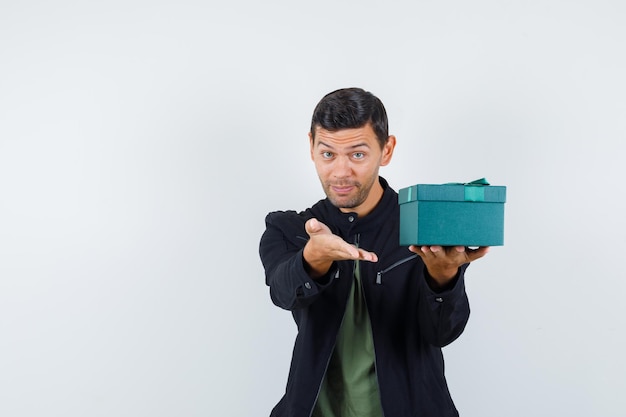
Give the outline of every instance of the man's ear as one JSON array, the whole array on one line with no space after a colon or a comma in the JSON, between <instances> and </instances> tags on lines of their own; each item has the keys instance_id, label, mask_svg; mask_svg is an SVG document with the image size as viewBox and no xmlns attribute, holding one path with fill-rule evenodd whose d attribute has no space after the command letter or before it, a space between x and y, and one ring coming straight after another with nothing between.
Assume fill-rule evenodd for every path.
<instances>
[{"instance_id":1,"label":"man's ear","mask_svg":"<svg viewBox=\"0 0 626 417\"><path fill-rule=\"evenodd\" d=\"M396 143L396 138L394 135L390 135L387 140L382 150L382 154L380 166L384 166L388 165L392 158Z\"/></svg>"},{"instance_id":2,"label":"man's ear","mask_svg":"<svg viewBox=\"0 0 626 417\"><path fill-rule=\"evenodd\" d=\"M310 131L308 134L310 145L310 154L311 160L314 160L313 155L314 155L313 150L314 143L314 139Z\"/></svg>"}]
</instances>

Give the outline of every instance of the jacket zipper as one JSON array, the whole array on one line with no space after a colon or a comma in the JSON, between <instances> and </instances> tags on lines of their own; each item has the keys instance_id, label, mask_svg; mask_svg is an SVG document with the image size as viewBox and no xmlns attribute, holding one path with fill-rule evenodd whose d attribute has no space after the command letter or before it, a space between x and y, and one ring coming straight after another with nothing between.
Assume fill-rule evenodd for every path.
<instances>
[{"instance_id":1,"label":"jacket zipper","mask_svg":"<svg viewBox=\"0 0 626 417\"><path fill-rule=\"evenodd\" d=\"M376 380L378 387L379 402L381 407L382 417L386 416L385 415L384 410L382 406L382 395L380 389L380 384L378 372L378 362L376 352L376 347L374 341L374 339L372 342L374 353L374 367L376 376ZM371 327L371 317L369 317L369 309L366 298L365 293L366 289L363 283L364 280L362 276L360 285L363 292L363 301L366 307L366 311L368 316L372 333L372 340L374 338L373 334L373 330ZM355 244L358 249L360 240L360 234L357 234L355 238ZM391 267L395 266L400 263L396 263ZM357 273L353 270L353 274Z\"/></svg>"},{"instance_id":2,"label":"jacket zipper","mask_svg":"<svg viewBox=\"0 0 626 417\"><path fill-rule=\"evenodd\" d=\"M338 333L335 338L331 352L328 358L325 366L325 370L322 378L319 384L315 398L308 416L310 417L313 415L321 390L323 384L326 376L327 371L335 349ZM346 307L344 305L344 310L338 332L341 330L345 316ZM355 245L358 247L360 239L360 234L355 235ZM333 277L338 280L340 271L339 268ZM353 280L354 278L354 267L353 269ZM367 309L367 303L365 300L366 307ZM375 370L376 368L376 360L375 362ZM302 237L296 236L302 239ZM347 304L347 298L346 301Z\"/></svg>"},{"instance_id":3,"label":"jacket zipper","mask_svg":"<svg viewBox=\"0 0 626 417\"><path fill-rule=\"evenodd\" d=\"M322 378L319 384L315 398L315 399L312 405L309 413L309 417L312 417L314 411L324 382L326 374L336 346L336 337L332 348L331 353L328 358L327 362L325 366L325 370ZM343 322L343 317L340 325L340 329ZM345 312L344 315L345 317Z\"/></svg>"},{"instance_id":4,"label":"jacket zipper","mask_svg":"<svg viewBox=\"0 0 626 417\"><path fill-rule=\"evenodd\" d=\"M376 377L376 381L378 386L378 390L379 400L381 408L382 416L383 417L385 416L384 410L382 406L382 395L380 389L380 382L378 372L378 362L374 340L372 340L373 347L374 353L374 366ZM372 333L372 339L374 339L373 332L373 328L371 328L371 317L369 317L369 309L365 295L365 287L363 284L363 277L361 277L361 283L360 283L363 293L363 301L365 304L367 313L369 318L370 326ZM360 234L357 234L355 241L357 248L359 247L360 238ZM397 263L391 266L395 266L400 263ZM387 270L392 268L390 266ZM381 273L379 272L377 276Z\"/></svg>"},{"instance_id":5,"label":"jacket zipper","mask_svg":"<svg viewBox=\"0 0 626 417\"><path fill-rule=\"evenodd\" d=\"M400 260L396 262L390 266L378 272L377 271L376 280L376 284L380 285L381 283L382 285L382 275L398 266L403 264L414 259L419 256L416 254L410 256Z\"/></svg>"},{"instance_id":6,"label":"jacket zipper","mask_svg":"<svg viewBox=\"0 0 626 417\"><path fill-rule=\"evenodd\" d=\"M335 341L334 342L325 366L325 370L323 374L322 378L318 386L317 392L309 413L309 417L312 417L316 405L321 391L322 386L324 382L326 374L328 370L328 367L332 358L336 345L338 333L335 337ZM344 310L340 324L338 332L340 331L344 321L345 317L346 306L344 306ZM340 274L340 270L338 268L334 275L334 279L338 279ZM347 297L346 299L346 305L347 303Z\"/></svg>"}]
</instances>

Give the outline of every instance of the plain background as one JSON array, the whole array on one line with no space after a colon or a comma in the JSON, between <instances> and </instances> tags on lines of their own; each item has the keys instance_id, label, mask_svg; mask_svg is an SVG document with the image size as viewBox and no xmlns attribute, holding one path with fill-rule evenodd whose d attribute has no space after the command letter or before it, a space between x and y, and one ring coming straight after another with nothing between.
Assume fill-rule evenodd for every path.
<instances>
[{"instance_id":1,"label":"plain background","mask_svg":"<svg viewBox=\"0 0 626 417\"><path fill-rule=\"evenodd\" d=\"M444 350L448 383L462 416L625 416L626 284L623 264L625 240L624 141L626 134L626 3L618 0L464 1L239 1L227 2L133 0L98 2L65 1L0 2L0 415L8 417L55 416L266 416L284 391L295 330L290 314L271 305L257 253L267 211L305 208L324 196L308 155L307 133L312 109L323 95L339 87L359 86L373 92L385 102L398 143L393 161L380 172L397 189L417 183L467 182L485 176L492 184L508 186L504 245L469 267L466 281L473 313L463 336Z\"/></svg>"}]
</instances>

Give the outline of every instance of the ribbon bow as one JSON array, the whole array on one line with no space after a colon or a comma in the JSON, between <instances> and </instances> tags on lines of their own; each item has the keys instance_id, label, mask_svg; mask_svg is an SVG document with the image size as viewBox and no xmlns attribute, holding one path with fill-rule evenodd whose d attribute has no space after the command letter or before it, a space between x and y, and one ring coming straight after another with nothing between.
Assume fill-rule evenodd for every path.
<instances>
[{"instance_id":1,"label":"ribbon bow","mask_svg":"<svg viewBox=\"0 0 626 417\"><path fill-rule=\"evenodd\" d=\"M464 197L465 201L484 201L484 186L488 186L490 185L485 178L481 178L470 182L462 183L448 183L445 185L464 185Z\"/></svg>"}]
</instances>

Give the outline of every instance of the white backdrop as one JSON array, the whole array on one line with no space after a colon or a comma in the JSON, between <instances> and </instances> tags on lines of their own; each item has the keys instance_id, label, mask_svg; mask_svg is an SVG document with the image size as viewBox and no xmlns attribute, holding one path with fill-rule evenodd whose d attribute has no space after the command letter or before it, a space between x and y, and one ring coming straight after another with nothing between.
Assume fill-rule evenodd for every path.
<instances>
[{"instance_id":1,"label":"white backdrop","mask_svg":"<svg viewBox=\"0 0 626 417\"><path fill-rule=\"evenodd\" d=\"M388 108L391 132L399 138L393 162L380 171L396 189L416 183L441 183L486 177L492 184L508 186L504 245L470 267L466 280L473 314L463 336L445 350L449 387L462 416L626 416L624 334L626 316L623 256L625 234L623 184L626 125L626 3L617 0L465 1L320 1L305 3L282 1L239 1L224 5L200 1L1 1L0 5L0 415L10 417L43 416L266 416L284 391L295 329L289 313L272 306L257 253L267 211L305 208L324 196L308 156L307 132L312 109L324 94L339 87L360 86L379 96Z\"/></svg>"}]
</instances>

